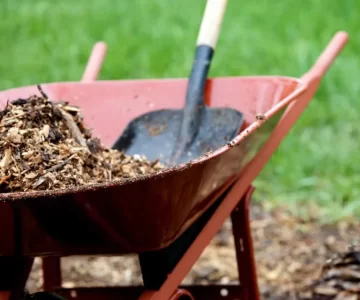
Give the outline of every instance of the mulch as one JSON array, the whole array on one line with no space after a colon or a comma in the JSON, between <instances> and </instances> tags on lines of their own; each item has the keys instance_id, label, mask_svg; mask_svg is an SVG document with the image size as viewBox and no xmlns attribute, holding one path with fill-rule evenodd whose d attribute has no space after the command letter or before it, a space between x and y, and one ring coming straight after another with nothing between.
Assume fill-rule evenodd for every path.
<instances>
[{"instance_id":1,"label":"mulch","mask_svg":"<svg viewBox=\"0 0 360 300\"><path fill-rule=\"evenodd\" d=\"M0 192L5 193L63 189L137 177L159 171L164 167L157 161L149 161L142 155L129 156L120 151L105 148L98 138L92 136L91 130L85 127L81 113L80 108L72 106L65 102L52 102L39 86L41 96L34 95L25 99L17 99L7 103L6 107L0 112Z\"/></svg>"}]
</instances>

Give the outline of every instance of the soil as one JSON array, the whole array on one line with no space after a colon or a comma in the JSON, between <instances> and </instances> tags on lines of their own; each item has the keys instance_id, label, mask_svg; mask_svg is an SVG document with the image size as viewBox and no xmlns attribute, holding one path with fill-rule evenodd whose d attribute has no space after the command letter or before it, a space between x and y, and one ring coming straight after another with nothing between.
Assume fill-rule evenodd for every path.
<instances>
[{"instance_id":1,"label":"soil","mask_svg":"<svg viewBox=\"0 0 360 300\"><path fill-rule=\"evenodd\" d=\"M360 279L360 266L359 259L360 253L348 247L359 240L360 224L348 221L343 221L333 225L321 225L316 219L310 220L304 220L297 217L284 208L278 208L269 212L260 204L252 204L252 229L256 258L258 278L262 299L271 300L311 299L328 300L355 300L360 299L359 285ZM142 285L140 268L136 256L125 257L74 257L62 258L63 287L94 286ZM203 253L183 282L185 284L207 284L212 283L225 284L237 282L237 270L231 230L231 224L228 220ZM27 285L31 292L41 289L41 261L37 259ZM348 255L340 256L344 251ZM334 260L333 255L338 255Z\"/></svg>"}]
</instances>

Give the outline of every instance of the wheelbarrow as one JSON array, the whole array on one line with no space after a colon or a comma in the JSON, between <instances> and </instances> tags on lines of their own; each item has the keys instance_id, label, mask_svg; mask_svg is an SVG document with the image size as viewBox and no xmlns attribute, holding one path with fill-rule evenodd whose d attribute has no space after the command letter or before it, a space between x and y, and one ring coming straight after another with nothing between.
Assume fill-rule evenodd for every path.
<instances>
[{"instance_id":1,"label":"wheelbarrow","mask_svg":"<svg viewBox=\"0 0 360 300\"><path fill-rule=\"evenodd\" d=\"M154 300L183 299L259 299L259 295L249 221L249 205L254 188L252 183L306 107L316 92L322 78L346 43L348 38L346 32L338 32L310 70L300 78L277 76L224 77L208 79L206 89L206 104L215 107L230 107L241 111L245 117L245 124L238 135L227 144L188 163L181 164L158 173L133 179L64 190L0 194L0 291L0 299L16 299L18 293L22 293L34 257L43 257L44 290L53 291L69 299L150 299ZM105 43L97 43L94 48L81 82L63 82L43 84L43 88L51 99L67 101L81 107L85 121L107 146L111 146L130 120L152 109L182 108L187 79L113 80L96 81L106 50ZM138 253L144 282L142 287L84 288L67 289L62 287L61 278L60 258L73 255L124 255ZM228 217L232 220L240 284L236 285L182 286L181 282L214 236ZM0 91L0 102L3 107L8 100L39 93L35 85ZM169 104L169 94L173 100Z\"/></svg>"}]
</instances>

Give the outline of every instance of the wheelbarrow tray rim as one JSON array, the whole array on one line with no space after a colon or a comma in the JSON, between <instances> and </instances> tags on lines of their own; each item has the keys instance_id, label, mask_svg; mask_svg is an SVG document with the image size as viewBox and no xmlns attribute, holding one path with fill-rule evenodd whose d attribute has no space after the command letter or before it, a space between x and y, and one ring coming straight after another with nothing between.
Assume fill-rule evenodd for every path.
<instances>
[{"instance_id":1,"label":"wheelbarrow tray rim","mask_svg":"<svg viewBox=\"0 0 360 300\"><path fill-rule=\"evenodd\" d=\"M28 198L34 198L45 197L49 198L69 194L96 191L109 188L122 186L146 180L154 180L175 172L180 172L191 167L191 166L203 163L208 160L212 159L228 151L233 147L238 145L249 135L255 131L267 120L286 106L304 92L307 88L307 84L298 78L288 76L266 75L258 76L235 76L217 77L209 78L208 80L242 79L253 80L283 80L296 82L297 86L289 95L281 100L267 111L263 113L264 118L261 120L256 120L250 124L228 143L216 150L205 154L196 159L186 163L179 164L173 167L166 168L158 172L151 174L142 175L135 178L131 178L116 180L112 180L105 183L91 184L63 189L39 191L17 192L13 192L0 194L0 201L11 200L20 200ZM136 79L114 80L100 80L93 82L78 82L66 81L41 84L43 88L59 85L89 85L116 84L120 82L136 82L141 81L154 82L165 81L170 82L187 80L187 78L166 78L162 79ZM28 86L23 86L0 91L0 93L10 92L20 88L26 89L34 87L33 84Z\"/></svg>"}]
</instances>

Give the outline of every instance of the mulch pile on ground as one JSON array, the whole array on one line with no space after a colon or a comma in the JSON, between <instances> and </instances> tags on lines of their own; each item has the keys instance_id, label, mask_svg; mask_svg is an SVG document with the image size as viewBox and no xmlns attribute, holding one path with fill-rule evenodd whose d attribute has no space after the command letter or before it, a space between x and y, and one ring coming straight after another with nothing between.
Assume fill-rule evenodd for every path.
<instances>
[{"instance_id":1,"label":"mulch pile on ground","mask_svg":"<svg viewBox=\"0 0 360 300\"><path fill-rule=\"evenodd\" d=\"M332 289L333 281L327 280L325 284L332 288L327 290L328 295L320 295L321 290L326 293L325 288L319 288L321 280L327 276L323 268L336 253L340 253L338 257L344 257L342 253L349 253L348 246L359 240L360 224L354 222L342 221L332 225L321 225L317 219L303 220L284 208L279 208L269 211L259 204L254 204L252 208L252 228L257 266L258 277L261 295L263 300L287 300L304 299L331 300L336 299L357 300L359 296L351 291L355 285L359 265L352 257L354 263L347 265L343 278L354 278L341 281L337 279L338 284ZM141 274L136 255L125 257L70 257L62 259L63 281L65 287L92 286L142 285ZM185 279L183 284L237 283L237 269L230 221L228 220L204 252ZM37 259L27 285L31 292L41 289L41 261ZM345 286L348 292L342 292ZM329 270L342 269L338 267Z\"/></svg>"},{"instance_id":2,"label":"mulch pile on ground","mask_svg":"<svg viewBox=\"0 0 360 300\"><path fill-rule=\"evenodd\" d=\"M97 137L92 137L91 131L84 126L79 108L61 102L55 103L49 100L39 86L42 97L32 96L27 99L18 99L11 102L0 112L0 192L4 193L11 192L21 192L39 190L52 190L105 182L111 180L116 180L135 177L153 172L159 171L162 167L157 161L151 162L142 156L128 156L121 152L105 148Z\"/></svg>"},{"instance_id":3,"label":"mulch pile on ground","mask_svg":"<svg viewBox=\"0 0 360 300\"><path fill-rule=\"evenodd\" d=\"M351 246L349 250L341 253L335 253L333 257L324 264L321 274L317 280L307 287L307 292L303 292L302 299L336 300L360 300L360 247Z\"/></svg>"}]
</instances>

